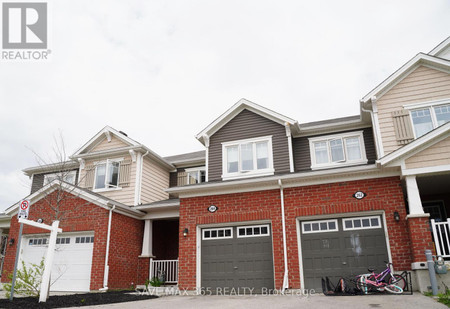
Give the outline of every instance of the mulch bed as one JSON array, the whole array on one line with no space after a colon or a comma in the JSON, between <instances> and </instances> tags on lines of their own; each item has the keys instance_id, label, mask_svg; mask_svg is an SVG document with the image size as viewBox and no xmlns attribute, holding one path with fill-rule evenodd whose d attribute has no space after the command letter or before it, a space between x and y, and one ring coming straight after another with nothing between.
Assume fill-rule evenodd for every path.
<instances>
[{"instance_id":1,"label":"mulch bed","mask_svg":"<svg viewBox=\"0 0 450 309\"><path fill-rule=\"evenodd\" d=\"M136 301L157 298L157 296L151 295L139 295L136 293L130 294L134 291L110 291L103 293L93 293L79 294L55 296L50 296L46 303L38 303L38 298L32 297L20 297L16 298L11 302L7 299L0 299L0 308L50 308L73 307L77 307L97 305Z\"/></svg>"}]
</instances>

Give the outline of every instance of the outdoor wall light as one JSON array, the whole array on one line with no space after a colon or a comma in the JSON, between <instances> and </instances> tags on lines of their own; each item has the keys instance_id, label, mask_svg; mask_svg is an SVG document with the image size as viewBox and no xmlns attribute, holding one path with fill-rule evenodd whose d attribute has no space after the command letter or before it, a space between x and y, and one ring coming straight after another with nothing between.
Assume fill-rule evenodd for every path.
<instances>
[{"instance_id":1,"label":"outdoor wall light","mask_svg":"<svg viewBox=\"0 0 450 309\"><path fill-rule=\"evenodd\" d=\"M396 210L394 213L394 220L398 222L400 221L400 217L398 212Z\"/></svg>"},{"instance_id":2,"label":"outdoor wall light","mask_svg":"<svg viewBox=\"0 0 450 309\"><path fill-rule=\"evenodd\" d=\"M9 245L12 246L14 244L15 240L16 239L12 238L9 240Z\"/></svg>"},{"instance_id":3,"label":"outdoor wall light","mask_svg":"<svg viewBox=\"0 0 450 309\"><path fill-rule=\"evenodd\" d=\"M187 237L188 233L188 228L185 228L183 232L183 236L186 237Z\"/></svg>"}]
</instances>

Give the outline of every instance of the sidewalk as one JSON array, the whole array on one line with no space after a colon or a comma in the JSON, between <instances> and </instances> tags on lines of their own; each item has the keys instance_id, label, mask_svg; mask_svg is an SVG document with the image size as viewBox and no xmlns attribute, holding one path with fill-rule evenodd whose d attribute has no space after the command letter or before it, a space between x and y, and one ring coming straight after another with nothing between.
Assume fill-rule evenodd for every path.
<instances>
[{"instance_id":1,"label":"sidewalk","mask_svg":"<svg viewBox=\"0 0 450 309\"><path fill-rule=\"evenodd\" d=\"M161 308L184 308L207 309L213 308L218 309L224 309L247 308L252 309L273 308L282 309L297 308L323 309L338 308L354 309L365 308L397 308L401 309L422 308L432 309L433 308L447 308L446 306L429 297L417 293L413 295L376 295L354 296L325 296L322 294L313 295L308 297L300 296L263 295L247 296L165 296L157 299L134 302L87 307L82 308L121 308L128 309Z\"/></svg>"}]
</instances>

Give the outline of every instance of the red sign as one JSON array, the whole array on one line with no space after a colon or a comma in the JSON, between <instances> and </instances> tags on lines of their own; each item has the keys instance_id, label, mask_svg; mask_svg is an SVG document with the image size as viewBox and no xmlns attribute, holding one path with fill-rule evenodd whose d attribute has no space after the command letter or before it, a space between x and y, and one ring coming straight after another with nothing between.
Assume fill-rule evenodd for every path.
<instances>
[{"instance_id":1,"label":"red sign","mask_svg":"<svg viewBox=\"0 0 450 309\"><path fill-rule=\"evenodd\" d=\"M19 205L20 205L18 215L18 219L23 218L23 219L27 219L28 217L30 206L30 201L28 200L22 200Z\"/></svg>"}]
</instances>

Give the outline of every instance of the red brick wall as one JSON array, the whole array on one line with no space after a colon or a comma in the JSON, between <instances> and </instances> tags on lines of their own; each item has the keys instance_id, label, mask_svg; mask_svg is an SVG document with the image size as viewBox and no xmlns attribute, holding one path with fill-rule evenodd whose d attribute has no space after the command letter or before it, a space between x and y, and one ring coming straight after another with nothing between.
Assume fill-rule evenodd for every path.
<instances>
[{"instance_id":1,"label":"red brick wall","mask_svg":"<svg viewBox=\"0 0 450 309\"><path fill-rule=\"evenodd\" d=\"M397 177L374 179L284 189L285 199L286 228L289 275L290 288L300 288L300 280L296 223L296 217L326 214L331 214L377 210L385 210L392 255L394 266L398 269L410 269L411 257L409 238L407 233L406 212L400 181ZM196 285L196 226L203 224L260 220L268 220L272 221L275 277L275 288L281 288L284 269L280 198L280 190L262 191L180 199L180 225L179 229L180 245L180 259L179 284L180 288L194 289ZM357 200L351 196L357 191L364 191L367 195L363 200ZM219 210L214 214L207 212L207 207L212 204L218 206ZM398 211L401 218L400 222L395 222L393 215L394 211ZM186 228L190 229L188 237L183 237L182 232Z\"/></svg>"},{"instance_id":2,"label":"red brick wall","mask_svg":"<svg viewBox=\"0 0 450 309\"><path fill-rule=\"evenodd\" d=\"M59 208L60 214L60 226L64 232L70 232L93 231L95 239L94 241L90 289L97 290L103 287L104 270L107 234L109 211L93 204L73 195L66 193L66 198L62 201ZM114 281L114 287L127 288L132 280L127 275L121 279L115 279L114 271L120 271L114 259L115 256L119 256L125 264L137 265L137 256L141 253L136 250L137 244L142 242L142 221L134 219L114 213L113 218L113 224L110 251L110 264L114 261L113 267L110 266L110 276ZM48 201L50 201L50 205L56 205L54 201L58 193L54 192L30 206L30 220L44 219L44 223L49 224L55 219L55 210L50 207ZM19 226L16 215L11 220L9 239L14 238L16 241L14 245L8 246L3 269L2 282L8 282L7 275L13 272L19 230ZM125 233L133 233L132 245L121 244L121 249L114 245L114 241L121 241L121 227L126 229ZM45 234L49 232L47 231L29 226L24 226L23 234ZM126 259L123 254L118 254L118 252L125 252ZM136 266L132 275L136 276Z\"/></svg>"},{"instance_id":3,"label":"red brick wall","mask_svg":"<svg viewBox=\"0 0 450 309\"><path fill-rule=\"evenodd\" d=\"M409 232L410 239L411 239L412 262L422 262L426 261L425 250L428 249L432 251L434 255L435 253L434 246L431 234L430 224L429 221L429 217L412 217L407 220Z\"/></svg>"},{"instance_id":4,"label":"red brick wall","mask_svg":"<svg viewBox=\"0 0 450 309\"><path fill-rule=\"evenodd\" d=\"M139 274L139 260L138 256L141 254L143 237L144 221L131 218L113 212L110 243L109 262L109 274L108 287L111 289L124 288L128 288L133 285L142 284Z\"/></svg>"}]
</instances>

